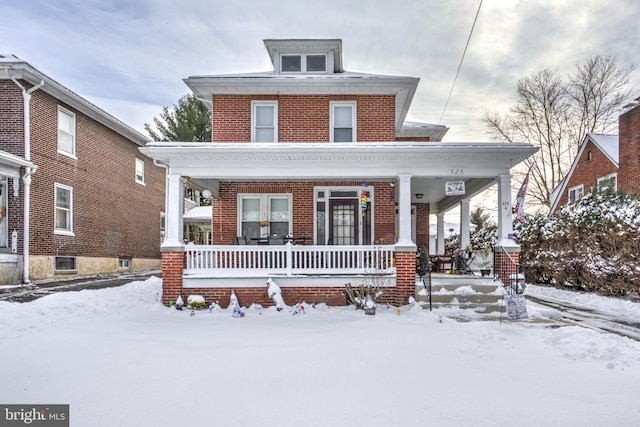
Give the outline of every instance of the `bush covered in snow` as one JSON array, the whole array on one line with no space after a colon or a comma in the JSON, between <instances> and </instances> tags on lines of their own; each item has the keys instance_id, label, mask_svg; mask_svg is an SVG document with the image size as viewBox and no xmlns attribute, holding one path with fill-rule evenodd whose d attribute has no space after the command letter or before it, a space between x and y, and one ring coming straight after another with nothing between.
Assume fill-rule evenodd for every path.
<instances>
[{"instance_id":1,"label":"bush covered in snow","mask_svg":"<svg viewBox=\"0 0 640 427\"><path fill-rule=\"evenodd\" d=\"M640 199L636 196L595 192L589 192L578 202L564 206L553 216L531 216L523 223L514 224L516 239L521 246L520 263L528 283L549 284L557 287L577 289L609 296L626 296L637 299L640 293L640 267L638 263L638 254L640 247Z\"/></svg>"}]
</instances>

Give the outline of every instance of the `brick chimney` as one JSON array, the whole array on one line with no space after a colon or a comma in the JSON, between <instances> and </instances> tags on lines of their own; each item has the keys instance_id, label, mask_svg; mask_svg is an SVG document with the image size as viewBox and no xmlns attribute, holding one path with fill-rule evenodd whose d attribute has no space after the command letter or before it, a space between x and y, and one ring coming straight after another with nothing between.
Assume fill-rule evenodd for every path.
<instances>
[{"instance_id":1,"label":"brick chimney","mask_svg":"<svg viewBox=\"0 0 640 427\"><path fill-rule=\"evenodd\" d=\"M636 194L640 193L640 98L636 98L635 105L633 105L619 117L619 158L618 189L626 192L630 194Z\"/></svg>"}]
</instances>

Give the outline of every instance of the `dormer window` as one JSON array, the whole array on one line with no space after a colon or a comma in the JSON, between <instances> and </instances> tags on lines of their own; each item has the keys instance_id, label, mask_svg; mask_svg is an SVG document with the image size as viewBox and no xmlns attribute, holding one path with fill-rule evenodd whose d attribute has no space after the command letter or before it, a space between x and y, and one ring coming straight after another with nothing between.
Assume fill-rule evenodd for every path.
<instances>
[{"instance_id":1,"label":"dormer window","mask_svg":"<svg viewBox=\"0 0 640 427\"><path fill-rule=\"evenodd\" d=\"M281 57L281 73L327 73L327 54L283 54Z\"/></svg>"}]
</instances>

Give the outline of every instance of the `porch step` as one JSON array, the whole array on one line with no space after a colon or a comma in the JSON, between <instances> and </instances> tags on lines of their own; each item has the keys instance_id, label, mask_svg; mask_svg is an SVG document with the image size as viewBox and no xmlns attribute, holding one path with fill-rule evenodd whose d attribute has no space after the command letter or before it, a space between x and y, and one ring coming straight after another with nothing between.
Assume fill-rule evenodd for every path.
<instances>
[{"instance_id":1,"label":"porch step","mask_svg":"<svg viewBox=\"0 0 640 427\"><path fill-rule=\"evenodd\" d=\"M447 275L432 275L432 294L431 306L434 308L446 307L467 310L482 314L499 313L502 309L504 293L504 289L501 282L492 280L494 278L484 278L479 276ZM416 301L429 302L429 296L421 282L419 280L416 284Z\"/></svg>"}]
</instances>

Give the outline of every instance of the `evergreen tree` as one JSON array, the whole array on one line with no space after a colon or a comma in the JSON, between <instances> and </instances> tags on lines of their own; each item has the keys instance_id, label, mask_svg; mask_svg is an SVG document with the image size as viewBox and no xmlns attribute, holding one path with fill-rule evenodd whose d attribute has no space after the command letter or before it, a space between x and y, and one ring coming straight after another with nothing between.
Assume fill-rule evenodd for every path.
<instances>
[{"instance_id":1,"label":"evergreen tree","mask_svg":"<svg viewBox=\"0 0 640 427\"><path fill-rule=\"evenodd\" d=\"M158 141L201 142L211 142L212 124L211 113L207 107L193 95L189 94L182 97L172 110L165 106L159 116L153 119L155 129L149 124L145 123L145 129L153 140Z\"/></svg>"}]
</instances>

